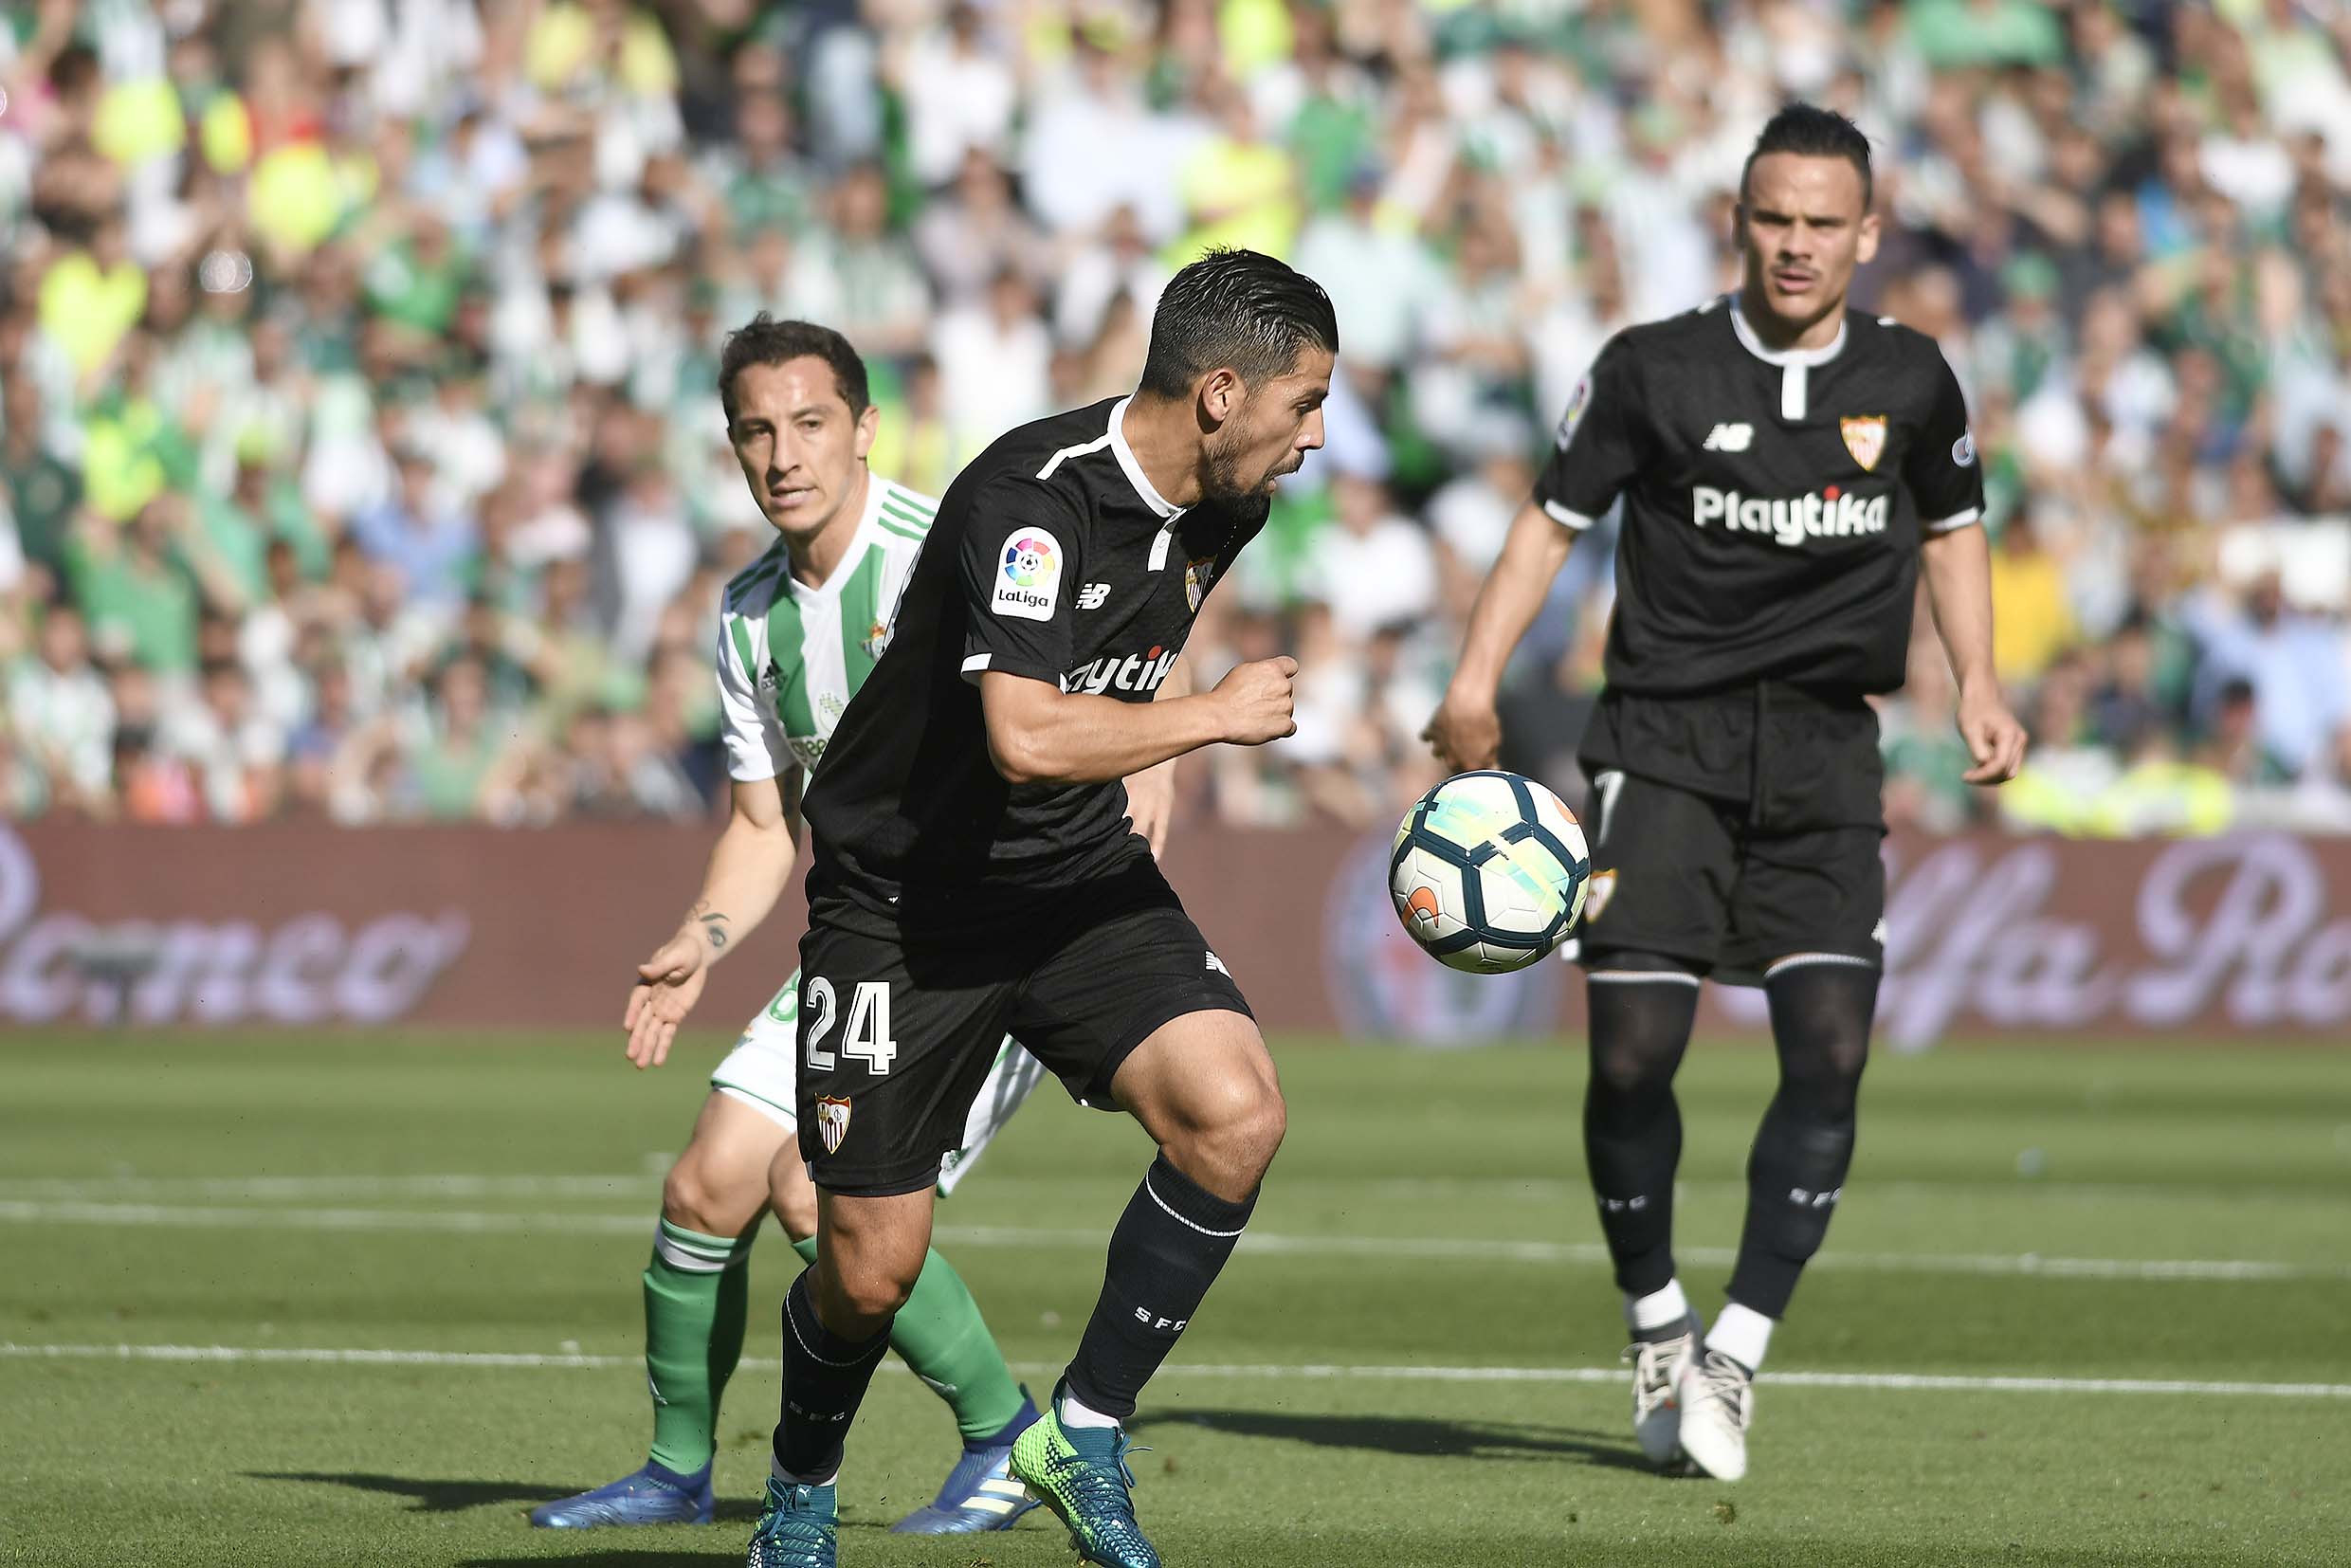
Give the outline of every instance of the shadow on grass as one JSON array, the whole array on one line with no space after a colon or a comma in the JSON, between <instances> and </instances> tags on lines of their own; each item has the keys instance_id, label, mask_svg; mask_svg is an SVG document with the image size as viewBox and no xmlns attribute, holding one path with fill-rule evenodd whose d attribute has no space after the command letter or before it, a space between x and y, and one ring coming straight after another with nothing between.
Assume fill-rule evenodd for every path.
<instances>
[{"instance_id":1,"label":"shadow on grass","mask_svg":"<svg viewBox=\"0 0 2351 1568\"><path fill-rule=\"evenodd\" d=\"M1651 1472L1654 1468L1627 1442L1586 1431L1524 1423L1223 1410L1188 1409L1180 1413L1138 1417L1127 1424L1138 1434L1156 1427L1203 1426L1221 1432L1305 1443L1316 1447L1362 1449L1414 1457L1453 1457L1489 1459L1568 1458L1597 1467Z\"/></svg>"},{"instance_id":2,"label":"shadow on grass","mask_svg":"<svg viewBox=\"0 0 2351 1568\"><path fill-rule=\"evenodd\" d=\"M414 1500L413 1512L443 1513L498 1504L522 1504L530 1506L582 1490L581 1486L404 1476L361 1472L246 1472L252 1479L331 1485ZM747 1524L756 1520L759 1510L758 1500L720 1498L716 1502L716 1522Z\"/></svg>"}]
</instances>

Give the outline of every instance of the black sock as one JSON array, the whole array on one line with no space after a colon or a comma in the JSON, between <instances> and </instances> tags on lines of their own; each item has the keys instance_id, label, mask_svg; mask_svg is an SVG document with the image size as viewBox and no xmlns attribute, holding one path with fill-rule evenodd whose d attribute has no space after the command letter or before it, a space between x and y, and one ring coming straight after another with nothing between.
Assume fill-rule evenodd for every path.
<instances>
[{"instance_id":1,"label":"black sock","mask_svg":"<svg viewBox=\"0 0 2351 1568\"><path fill-rule=\"evenodd\" d=\"M1748 1168L1749 1204L1729 1293L1733 1300L1776 1320L1783 1316L1803 1267L1821 1246L1852 1158L1856 1098L1866 1058L1879 978L1876 968L1842 962L1811 962L1785 969L1766 982L1781 1083L1758 1133Z\"/></svg>"},{"instance_id":2,"label":"black sock","mask_svg":"<svg viewBox=\"0 0 2351 1568\"><path fill-rule=\"evenodd\" d=\"M1170 1353L1233 1249L1252 1210L1255 1196L1235 1203L1213 1195L1178 1172L1162 1154L1153 1163L1111 1234L1103 1288L1066 1376L1069 1391L1085 1407L1122 1421L1132 1414L1141 1389Z\"/></svg>"},{"instance_id":3,"label":"black sock","mask_svg":"<svg viewBox=\"0 0 2351 1568\"><path fill-rule=\"evenodd\" d=\"M1675 1273L1671 1250L1673 1186L1682 1141L1682 1124L1671 1085L1693 1026L1700 987L1684 972L1610 969L1588 982L1590 1068L1582 1121L1586 1160L1618 1287L1630 1296L1649 1295L1665 1287Z\"/></svg>"},{"instance_id":4,"label":"black sock","mask_svg":"<svg viewBox=\"0 0 2351 1568\"><path fill-rule=\"evenodd\" d=\"M847 1433L889 1340L887 1326L866 1341L848 1340L831 1333L819 1322L809 1293L812 1268L803 1271L789 1289L783 1310L782 1413L773 1437L775 1464L788 1475L812 1479L831 1474L840 1465Z\"/></svg>"}]
</instances>

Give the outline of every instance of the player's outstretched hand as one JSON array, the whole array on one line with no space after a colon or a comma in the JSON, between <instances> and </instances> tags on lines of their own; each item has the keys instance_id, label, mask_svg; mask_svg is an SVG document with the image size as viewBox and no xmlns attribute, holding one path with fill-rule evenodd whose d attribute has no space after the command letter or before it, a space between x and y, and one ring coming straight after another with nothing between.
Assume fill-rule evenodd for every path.
<instances>
[{"instance_id":1,"label":"player's outstretched hand","mask_svg":"<svg viewBox=\"0 0 2351 1568\"><path fill-rule=\"evenodd\" d=\"M702 993L708 975L702 944L692 933L681 932L638 967L639 979L629 995L623 1022L629 1037L626 1055L640 1070L664 1064L677 1030Z\"/></svg>"},{"instance_id":2,"label":"player's outstretched hand","mask_svg":"<svg viewBox=\"0 0 2351 1568\"><path fill-rule=\"evenodd\" d=\"M1480 703L1449 691L1422 735L1440 762L1455 773L1490 769L1498 763L1502 726L1491 700Z\"/></svg>"},{"instance_id":3,"label":"player's outstretched hand","mask_svg":"<svg viewBox=\"0 0 2351 1568\"><path fill-rule=\"evenodd\" d=\"M1225 676L1211 694L1225 706L1228 726L1225 740L1235 744L1257 745L1295 735L1293 686L1298 665L1293 658L1280 656L1237 665Z\"/></svg>"},{"instance_id":4,"label":"player's outstretched hand","mask_svg":"<svg viewBox=\"0 0 2351 1568\"><path fill-rule=\"evenodd\" d=\"M1958 727L1975 763L1962 776L1970 784L2001 784L2014 777L2022 765L2027 746L2027 733L1997 693L1961 695L1957 718Z\"/></svg>"}]
</instances>

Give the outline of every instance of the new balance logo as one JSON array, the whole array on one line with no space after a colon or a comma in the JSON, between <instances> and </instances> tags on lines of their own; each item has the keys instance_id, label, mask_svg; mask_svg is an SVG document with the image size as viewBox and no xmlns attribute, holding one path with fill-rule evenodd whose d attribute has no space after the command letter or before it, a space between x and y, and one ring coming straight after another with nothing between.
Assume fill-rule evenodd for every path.
<instances>
[{"instance_id":1,"label":"new balance logo","mask_svg":"<svg viewBox=\"0 0 2351 1568\"><path fill-rule=\"evenodd\" d=\"M1103 582L1090 582L1083 587L1077 598L1077 608L1082 611L1098 611L1105 603L1110 592L1110 584Z\"/></svg>"},{"instance_id":2,"label":"new balance logo","mask_svg":"<svg viewBox=\"0 0 2351 1568\"><path fill-rule=\"evenodd\" d=\"M1703 444L1703 449L1731 453L1745 452L1751 447L1753 437L1753 427L1747 423L1716 424Z\"/></svg>"},{"instance_id":3,"label":"new balance logo","mask_svg":"<svg viewBox=\"0 0 2351 1568\"><path fill-rule=\"evenodd\" d=\"M1221 974L1230 978L1230 973L1225 964L1213 952L1206 952L1206 970Z\"/></svg>"}]
</instances>

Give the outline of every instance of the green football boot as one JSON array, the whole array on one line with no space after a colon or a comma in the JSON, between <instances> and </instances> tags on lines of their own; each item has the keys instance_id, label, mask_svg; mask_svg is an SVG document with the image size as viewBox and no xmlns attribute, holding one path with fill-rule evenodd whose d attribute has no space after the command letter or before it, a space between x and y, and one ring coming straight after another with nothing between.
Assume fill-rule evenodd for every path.
<instances>
[{"instance_id":1,"label":"green football boot","mask_svg":"<svg viewBox=\"0 0 2351 1568\"><path fill-rule=\"evenodd\" d=\"M1130 1498L1135 1478L1125 1460L1131 1446L1121 1428L1065 1428L1058 1416L1063 1390L1058 1387L1044 1414L1012 1444L1009 1471L1066 1523L1082 1561L1112 1568L1160 1568L1160 1558L1139 1528Z\"/></svg>"}]
</instances>

